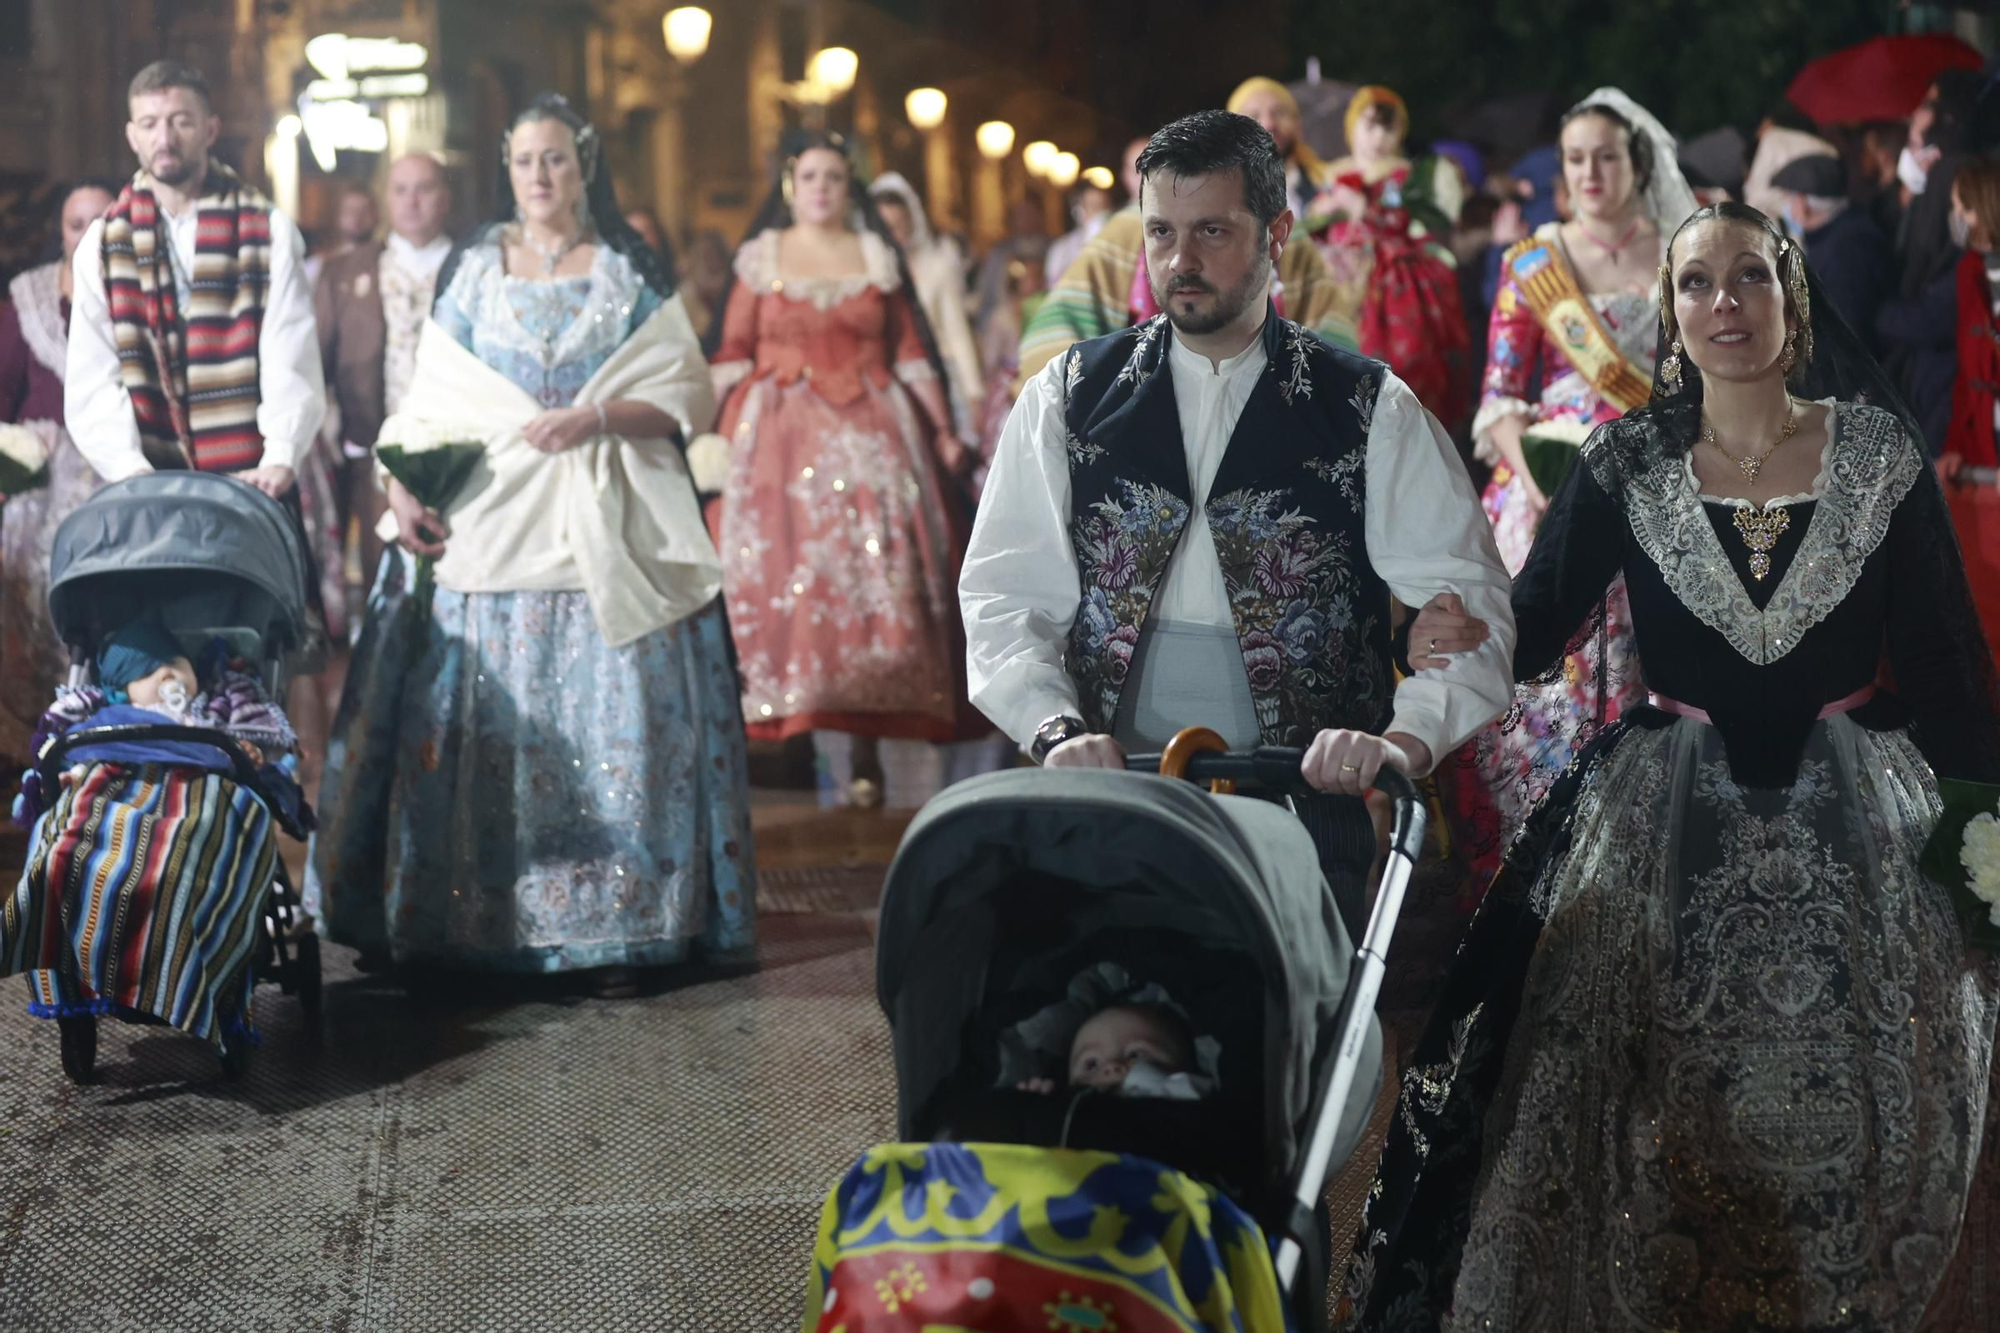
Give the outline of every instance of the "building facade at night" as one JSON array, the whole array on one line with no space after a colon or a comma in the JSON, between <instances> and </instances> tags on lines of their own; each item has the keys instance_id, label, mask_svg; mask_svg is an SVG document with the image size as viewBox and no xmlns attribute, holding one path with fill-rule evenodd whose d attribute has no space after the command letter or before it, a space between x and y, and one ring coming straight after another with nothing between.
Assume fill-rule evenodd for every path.
<instances>
[{"instance_id":1,"label":"building facade at night","mask_svg":"<svg viewBox=\"0 0 2000 1333\"><path fill-rule=\"evenodd\" d=\"M910 16L853 0L736 0L714 7L705 51L679 60L666 47L661 0L28 0L0 20L0 276L44 256L56 190L77 174L126 175L124 85L149 60L177 57L207 74L224 127L217 152L269 188L312 235L328 224L338 188L348 180L377 181L394 155L415 150L438 152L453 170L461 226L485 214L494 189L499 137L510 109L551 88L581 103L603 131L622 199L655 212L676 239L710 228L734 242L768 189L782 132L789 125L823 125L851 136L866 174L894 168L919 185L942 226L982 243L1003 235L1008 205L1031 197L1060 230L1063 189L1035 177L1021 163L1021 147L1046 138L1087 166L1115 166L1118 148L1136 129L1057 89L1079 77L1059 60L1032 75L1038 5L1005 32L984 15ZM836 44L857 53L850 89L814 85L814 53ZM918 86L945 93L943 122L928 130L912 125L904 100ZM975 131L993 120L1013 128L1012 150L996 160L980 154Z\"/></svg>"}]
</instances>

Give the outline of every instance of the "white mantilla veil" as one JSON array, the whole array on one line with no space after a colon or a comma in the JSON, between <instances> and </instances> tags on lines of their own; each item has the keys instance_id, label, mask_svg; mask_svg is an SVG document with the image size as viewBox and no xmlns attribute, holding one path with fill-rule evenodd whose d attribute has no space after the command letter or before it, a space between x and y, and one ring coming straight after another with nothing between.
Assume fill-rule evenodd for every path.
<instances>
[{"instance_id":1,"label":"white mantilla veil","mask_svg":"<svg viewBox=\"0 0 2000 1333\"><path fill-rule=\"evenodd\" d=\"M1641 193L1644 210L1657 227L1664 243L1697 208L1697 200L1678 164L1676 139L1657 118L1618 88L1606 86L1593 91L1571 108L1570 116L1597 106L1616 112L1633 127L1633 132L1646 138L1652 150L1652 175Z\"/></svg>"}]
</instances>

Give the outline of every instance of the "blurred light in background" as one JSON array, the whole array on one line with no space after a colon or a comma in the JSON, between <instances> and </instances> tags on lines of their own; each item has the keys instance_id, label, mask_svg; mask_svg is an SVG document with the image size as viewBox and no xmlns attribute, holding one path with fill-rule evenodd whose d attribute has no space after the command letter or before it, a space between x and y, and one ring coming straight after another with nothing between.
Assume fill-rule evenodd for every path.
<instances>
[{"instance_id":1,"label":"blurred light in background","mask_svg":"<svg viewBox=\"0 0 2000 1333\"><path fill-rule=\"evenodd\" d=\"M981 154L988 159L997 160L1006 157L1011 150L1015 139L1015 128L1006 121L987 121L979 126L975 135L977 145Z\"/></svg>"},{"instance_id":2,"label":"blurred light in background","mask_svg":"<svg viewBox=\"0 0 2000 1333\"><path fill-rule=\"evenodd\" d=\"M926 131L937 128L944 120L949 100L944 92L935 88L925 87L911 90L905 97L905 108L908 119L915 128Z\"/></svg>"},{"instance_id":3,"label":"blurred light in background","mask_svg":"<svg viewBox=\"0 0 2000 1333\"><path fill-rule=\"evenodd\" d=\"M675 60L684 65L691 64L700 59L708 47L712 30L712 17L707 10L698 6L681 6L667 12L662 21L663 34L666 47Z\"/></svg>"}]
</instances>

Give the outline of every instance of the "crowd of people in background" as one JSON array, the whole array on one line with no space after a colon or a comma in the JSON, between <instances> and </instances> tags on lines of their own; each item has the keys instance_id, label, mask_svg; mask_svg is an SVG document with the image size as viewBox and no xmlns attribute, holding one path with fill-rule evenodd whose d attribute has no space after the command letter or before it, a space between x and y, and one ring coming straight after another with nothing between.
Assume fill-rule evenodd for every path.
<instances>
[{"instance_id":1,"label":"crowd of people in background","mask_svg":"<svg viewBox=\"0 0 2000 1333\"><path fill-rule=\"evenodd\" d=\"M955 778L1008 762L1010 745L969 708L953 585L987 469L1021 388L1065 348L1159 314L1144 256L1134 137L1123 150L1116 185L1085 181L1066 194L1068 230L1052 236L1032 198L1011 209L1008 234L980 250L929 216L919 190L835 135L789 137L768 201L735 249L713 228L669 239L650 210L624 204L581 116L566 108L526 124L563 139L583 178L560 187L519 178L516 189L576 191L569 232L535 237L522 193L477 232L454 235L451 173L421 153L337 188L316 248L275 213L263 336L269 386L255 409L266 452L237 460L248 477L291 490L316 557L328 655L293 690L310 784L330 754L329 794L348 791L357 757L339 740L376 676L356 670L336 725L349 644L369 641L366 600L399 527L404 548L438 556L374 464L371 446L411 391L424 326L442 324L556 413L616 347L592 341L606 312L628 331L673 296L712 369L714 404L692 403L676 429L715 544L745 733L755 743L811 736L823 802L915 807ZM1311 144L1294 91L1272 78L1247 79L1225 101L1269 131L1283 159L1295 230L1271 285L1277 309L1332 342L1386 362L1449 429L1478 485L1504 562L1522 568L1550 493L1537 442L1614 418L1644 400L1658 356L1652 317L1664 225L1702 203L1738 196L1784 222L1824 282L1833 310L1885 364L1922 427L1948 493L1989 631L2000 643L2000 492L1994 427L2000 383L2000 180L1982 74L1945 70L1904 122L1821 125L1782 105L1733 158L1680 161L1674 134L1620 93L1586 98L1544 144L1501 156L1462 142L1412 142L1420 120L1389 87L1356 88L1332 142ZM18 756L64 661L42 614L49 534L94 486L146 467L156 452L126 421L64 419L63 392L88 415L120 371L112 338L67 339L72 271L100 273L102 239L85 231L119 196L117 182L80 182L62 199L61 259L17 276L0 314L0 420L28 423L51 441L51 483L6 505L0 744ZM1571 668L1449 761L1452 823L1486 873L1566 755L1639 696L1623 589L1612 588L1594 642L1576 645ZM643 673L597 691L603 706L648 684ZM162 148L169 168L188 154L196 126ZM205 89L167 86L151 95L205 103ZM455 560L470 618L488 614ZM491 294L444 290L483 273ZM547 242L546 273L517 256ZM634 858L684 865L688 857L654 849ZM1591 318L1551 319L1566 298ZM523 662L523 682L556 668Z\"/></svg>"}]
</instances>

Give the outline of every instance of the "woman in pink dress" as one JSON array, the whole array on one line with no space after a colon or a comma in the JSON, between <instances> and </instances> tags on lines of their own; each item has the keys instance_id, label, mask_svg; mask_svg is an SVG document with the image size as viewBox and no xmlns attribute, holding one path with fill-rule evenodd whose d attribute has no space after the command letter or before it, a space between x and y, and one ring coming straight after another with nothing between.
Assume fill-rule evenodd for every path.
<instances>
[{"instance_id":1,"label":"woman in pink dress","mask_svg":"<svg viewBox=\"0 0 2000 1333\"><path fill-rule=\"evenodd\" d=\"M740 249L710 353L729 461L719 518L712 520L724 568L725 598L739 657L747 729L752 739L777 740L811 732L835 797L851 789L854 736L878 740L891 788L900 773L922 769L908 747L951 741L960 731L962 655L955 589L965 521L957 477L976 457L953 433L945 382L902 258L873 213L838 138L812 137L787 161L780 185ZM875 790L852 783L857 803L873 803Z\"/></svg>"}]
</instances>

